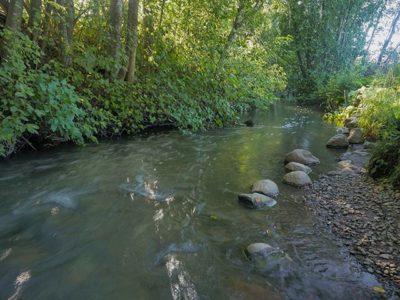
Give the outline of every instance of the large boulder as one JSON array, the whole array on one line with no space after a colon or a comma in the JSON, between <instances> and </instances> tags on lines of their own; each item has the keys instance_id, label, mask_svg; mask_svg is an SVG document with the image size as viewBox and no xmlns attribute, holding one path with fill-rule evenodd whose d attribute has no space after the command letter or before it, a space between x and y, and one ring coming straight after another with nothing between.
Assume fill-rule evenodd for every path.
<instances>
[{"instance_id":1,"label":"large boulder","mask_svg":"<svg viewBox=\"0 0 400 300\"><path fill-rule=\"evenodd\" d=\"M347 137L343 134L337 134L330 138L326 145L329 148L346 148L350 145L349 144Z\"/></svg>"},{"instance_id":2,"label":"large boulder","mask_svg":"<svg viewBox=\"0 0 400 300\"><path fill-rule=\"evenodd\" d=\"M270 180L260 180L253 184L252 188L252 192L255 193L260 193L273 198L277 197L279 193L279 191L278 187L275 182L274 182Z\"/></svg>"},{"instance_id":3,"label":"large boulder","mask_svg":"<svg viewBox=\"0 0 400 300\"><path fill-rule=\"evenodd\" d=\"M295 162L291 162L285 165L285 169L289 171L289 172L298 171L302 171L306 173L306 174L310 174L312 171L313 170L309 167L303 164Z\"/></svg>"},{"instance_id":4,"label":"large boulder","mask_svg":"<svg viewBox=\"0 0 400 300\"><path fill-rule=\"evenodd\" d=\"M275 199L259 193L252 193L250 194L240 194L238 197L239 202L245 206L249 208L256 208L273 207L277 202Z\"/></svg>"},{"instance_id":5,"label":"large boulder","mask_svg":"<svg viewBox=\"0 0 400 300\"><path fill-rule=\"evenodd\" d=\"M283 182L290 185L297 187L304 187L312 184L312 182L310 178L305 172L301 171L296 171L288 173L283 177Z\"/></svg>"},{"instance_id":6,"label":"large boulder","mask_svg":"<svg viewBox=\"0 0 400 300\"><path fill-rule=\"evenodd\" d=\"M316 165L320 163L320 160L311 153L310 151L302 149L296 149L290 152L291 153L286 154L285 161L287 163L291 162L295 162L310 166Z\"/></svg>"},{"instance_id":7,"label":"large boulder","mask_svg":"<svg viewBox=\"0 0 400 300\"><path fill-rule=\"evenodd\" d=\"M353 116L354 117L350 117L346 119L345 118L344 125L344 126L350 129L352 128L356 128L358 125L358 121L357 117Z\"/></svg>"},{"instance_id":8,"label":"large boulder","mask_svg":"<svg viewBox=\"0 0 400 300\"><path fill-rule=\"evenodd\" d=\"M350 134L348 138L349 143L354 144L361 144L365 141L364 140L363 134L361 128L353 128L352 130L351 128Z\"/></svg>"}]
</instances>

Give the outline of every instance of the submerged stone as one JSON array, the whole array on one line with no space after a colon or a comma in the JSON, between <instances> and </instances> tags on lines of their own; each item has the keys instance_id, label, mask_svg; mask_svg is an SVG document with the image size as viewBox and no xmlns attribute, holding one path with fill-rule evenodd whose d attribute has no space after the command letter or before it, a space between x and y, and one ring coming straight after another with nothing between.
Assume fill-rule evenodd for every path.
<instances>
[{"instance_id":1,"label":"submerged stone","mask_svg":"<svg viewBox=\"0 0 400 300\"><path fill-rule=\"evenodd\" d=\"M259 256L265 257L271 254L272 253L276 252L276 249L268 244L264 243L253 243L246 247L246 255L250 258L256 255Z\"/></svg>"},{"instance_id":2,"label":"submerged stone","mask_svg":"<svg viewBox=\"0 0 400 300\"><path fill-rule=\"evenodd\" d=\"M272 207L276 205L277 201L265 195L258 193L253 193L251 194L242 194L238 195L238 199L240 203L247 207L252 208L256 208Z\"/></svg>"}]
</instances>

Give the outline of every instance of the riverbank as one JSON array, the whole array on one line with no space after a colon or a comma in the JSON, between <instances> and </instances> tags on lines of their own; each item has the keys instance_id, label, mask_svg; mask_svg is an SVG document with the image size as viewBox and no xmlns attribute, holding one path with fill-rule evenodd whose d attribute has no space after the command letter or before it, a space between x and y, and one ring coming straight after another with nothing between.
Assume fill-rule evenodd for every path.
<instances>
[{"instance_id":1,"label":"riverbank","mask_svg":"<svg viewBox=\"0 0 400 300\"><path fill-rule=\"evenodd\" d=\"M310 206L312 211L318 216L322 226L326 226L361 264L367 272L375 275L385 285L387 297L394 291L398 295L400 287L400 223L398 217L400 213L400 192L391 189L377 184L368 176L362 166L367 160L369 156L367 151L363 149L353 149L342 155L341 159L346 159L338 162L338 170L327 173L314 182L312 189L305 197L305 202Z\"/></svg>"}]
</instances>

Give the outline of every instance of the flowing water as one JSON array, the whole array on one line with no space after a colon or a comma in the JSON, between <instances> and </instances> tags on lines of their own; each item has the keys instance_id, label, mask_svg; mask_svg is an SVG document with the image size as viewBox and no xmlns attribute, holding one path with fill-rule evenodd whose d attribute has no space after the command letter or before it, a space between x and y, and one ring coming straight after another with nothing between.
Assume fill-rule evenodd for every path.
<instances>
[{"instance_id":1,"label":"flowing water","mask_svg":"<svg viewBox=\"0 0 400 300\"><path fill-rule=\"evenodd\" d=\"M311 110L282 104L254 116L256 127L243 127L218 130L184 136L176 131L82 147L66 147L40 153L21 154L18 158L0 162L0 299L364 299L373 297L371 291L378 284L373 276L362 272L357 264L348 258L327 232L319 227L315 218L303 203L301 191L282 184L284 154L295 148L310 149L322 162L311 174L313 179L335 167L337 154L325 148L325 142L335 132L333 127L322 122L320 114ZM236 194L249 191L251 184L265 177L277 182L281 191L276 207L262 210L247 209L238 203ZM253 242L264 242L281 249L287 256L268 267L260 267L247 259L242 249Z\"/></svg>"}]
</instances>

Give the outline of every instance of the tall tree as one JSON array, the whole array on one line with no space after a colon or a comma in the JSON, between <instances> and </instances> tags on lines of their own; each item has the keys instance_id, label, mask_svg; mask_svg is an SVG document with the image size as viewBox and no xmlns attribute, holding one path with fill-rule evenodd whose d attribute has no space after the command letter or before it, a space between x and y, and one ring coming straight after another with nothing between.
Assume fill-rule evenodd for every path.
<instances>
[{"instance_id":1,"label":"tall tree","mask_svg":"<svg viewBox=\"0 0 400 300\"><path fill-rule=\"evenodd\" d=\"M21 23L23 10L24 6L24 1L22 0L11 0L8 5L7 13L6 24L5 24L8 29L12 31L19 31L21 27Z\"/></svg>"},{"instance_id":2,"label":"tall tree","mask_svg":"<svg viewBox=\"0 0 400 300\"><path fill-rule=\"evenodd\" d=\"M397 27L400 17L400 7L397 7L397 11L392 21L390 29L388 34L383 44L378 58L377 63L379 65L381 64L384 56L386 55L387 49L390 44L395 33L397 29Z\"/></svg>"},{"instance_id":3,"label":"tall tree","mask_svg":"<svg viewBox=\"0 0 400 300\"><path fill-rule=\"evenodd\" d=\"M37 42L40 33L41 27L40 29L41 13L42 0L31 0L30 2L29 15L28 27L30 27L32 40L35 42Z\"/></svg>"},{"instance_id":4,"label":"tall tree","mask_svg":"<svg viewBox=\"0 0 400 300\"><path fill-rule=\"evenodd\" d=\"M138 43L138 16L139 0L129 0L127 27L127 41L126 48L128 55L128 62L126 78L127 82L133 82L135 79L136 59L136 55Z\"/></svg>"},{"instance_id":5,"label":"tall tree","mask_svg":"<svg viewBox=\"0 0 400 300\"><path fill-rule=\"evenodd\" d=\"M111 43L109 48L110 54L117 62L120 54L121 44L121 28L122 14L123 4L122 0L111 0L110 5L110 17L109 21L110 27L110 37Z\"/></svg>"},{"instance_id":6,"label":"tall tree","mask_svg":"<svg viewBox=\"0 0 400 300\"><path fill-rule=\"evenodd\" d=\"M72 63L72 52L73 34L75 18L75 13L74 4L73 0L58 0L58 4L63 8L59 12L59 17L58 24L60 40L61 48L61 55L63 63L67 66L70 66Z\"/></svg>"}]
</instances>

